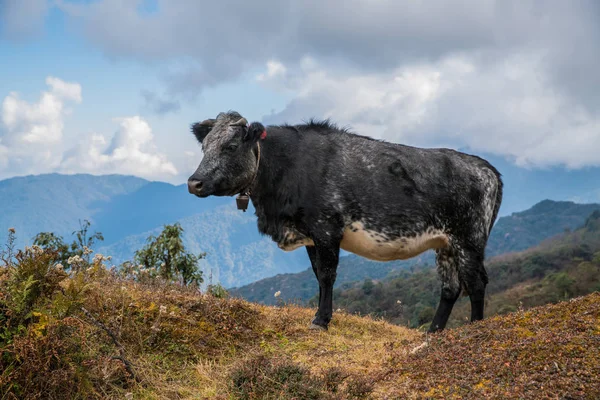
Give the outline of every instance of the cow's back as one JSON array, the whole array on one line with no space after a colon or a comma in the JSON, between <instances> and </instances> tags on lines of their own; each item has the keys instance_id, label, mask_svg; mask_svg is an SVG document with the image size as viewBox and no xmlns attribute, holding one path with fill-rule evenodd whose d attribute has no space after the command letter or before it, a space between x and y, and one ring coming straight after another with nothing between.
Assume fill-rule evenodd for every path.
<instances>
[{"instance_id":1,"label":"cow's back","mask_svg":"<svg viewBox=\"0 0 600 400\"><path fill-rule=\"evenodd\" d=\"M447 225L470 214L488 198L495 198L487 192L495 190L491 186L498 184L499 174L488 162L478 157L449 149L426 149L374 140L356 135L335 134L322 138L328 150L322 158L323 165L319 168L322 181L319 186L333 203L351 219L361 217L352 213L361 212L363 218L378 219L402 219L408 223L440 225Z\"/></svg>"}]
</instances>

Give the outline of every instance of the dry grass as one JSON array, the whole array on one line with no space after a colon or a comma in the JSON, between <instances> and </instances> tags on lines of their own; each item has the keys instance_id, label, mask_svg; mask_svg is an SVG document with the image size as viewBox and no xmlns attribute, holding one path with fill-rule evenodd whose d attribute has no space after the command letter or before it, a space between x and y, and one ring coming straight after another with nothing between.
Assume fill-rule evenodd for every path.
<instances>
[{"instance_id":1,"label":"dry grass","mask_svg":"<svg viewBox=\"0 0 600 400\"><path fill-rule=\"evenodd\" d=\"M390 366L390 373L393 377L387 386L388 391L405 398L478 399L484 398L589 399L600 399L600 293L596 292L590 295L551 305L491 318L481 322L446 331L432 338L429 346L417 355L408 355L403 351L398 352Z\"/></svg>"},{"instance_id":2,"label":"dry grass","mask_svg":"<svg viewBox=\"0 0 600 400\"><path fill-rule=\"evenodd\" d=\"M376 320L336 312L328 332L311 331L307 329L315 310L289 305L269 307L234 299L222 299L173 286L145 285L120 278L99 267L60 281L62 289L35 303L35 313L10 340L0 341L0 398L115 398L166 399L242 398L255 399L447 398L600 398L600 293L567 302L488 319L480 323L446 331L430 338L430 344L415 355L409 352L424 340L424 333ZM0 301L7 301L6 276L0 279ZM123 348L123 352L98 322L107 327ZM130 362L136 379L129 374L123 360ZM81 305L87 309L96 322L80 310ZM10 322L10 310L0 308Z\"/></svg>"}]
</instances>

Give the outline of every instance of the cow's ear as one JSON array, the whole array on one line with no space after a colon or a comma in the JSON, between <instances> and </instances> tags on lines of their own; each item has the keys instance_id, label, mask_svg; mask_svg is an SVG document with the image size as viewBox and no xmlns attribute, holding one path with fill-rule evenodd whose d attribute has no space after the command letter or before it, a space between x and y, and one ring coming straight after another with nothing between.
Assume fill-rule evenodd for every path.
<instances>
[{"instance_id":1,"label":"cow's ear","mask_svg":"<svg viewBox=\"0 0 600 400\"><path fill-rule=\"evenodd\" d=\"M216 121L215 119L208 119L201 122L194 123L191 128L194 135L200 144L204 139L212 129Z\"/></svg>"},{"instance_id":2,"label":"cow's ear","mask_svg":"<svg viewBox=\"0 0 600 400\"><path fill-rule=\"evenodd\" d=\"M244 139L246 141L250 140L254 142L255 141L257 141L266 137L266 128L261 123L257 122L252 122L248 127L245 134Z\"/></svg>"}]
</instances>

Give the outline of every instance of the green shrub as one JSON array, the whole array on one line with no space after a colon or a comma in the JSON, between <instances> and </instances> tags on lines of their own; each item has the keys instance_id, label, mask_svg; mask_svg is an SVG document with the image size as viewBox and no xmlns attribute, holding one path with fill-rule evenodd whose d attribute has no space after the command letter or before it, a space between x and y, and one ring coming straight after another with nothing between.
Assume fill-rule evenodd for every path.
<instances>
[{"instance_id":1,"label":"green shrub","mask_svg":"<svg viewBox=\"0 0 600 400\"><path fill-rule=\"evenodd\" d=\"M217 298L228 298L229 294L227 290L220 284L215 284L217 285L209 285L207 288L207 293Z\"/></svg>"},{"instance_id":2,"label":"green shrub","mask_svg":"<svg viewBox=\"0 0 600 400\"><path fill-rule=\"evenodd\" d=\"M135 262L143 266L148 269L152 269L158 272L161 277L165 280L181 279L183 285L195 284L200 285L203 281L202 272L198 266L198 261L205 257L206 253L195 255L187 252L182 239L183 229L178 222L172 225L165 225L162 232L157 236L152 236L148 237L146 246L135 252Z\"/></svg>"}]
</instances>

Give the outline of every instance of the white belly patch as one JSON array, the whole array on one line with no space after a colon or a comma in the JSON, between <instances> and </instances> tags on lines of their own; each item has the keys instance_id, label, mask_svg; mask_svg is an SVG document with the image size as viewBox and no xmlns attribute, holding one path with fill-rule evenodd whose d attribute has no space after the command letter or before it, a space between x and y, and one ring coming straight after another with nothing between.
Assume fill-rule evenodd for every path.
<instances>
[{"instance_id":1,"label":"white belly patch","mask_svg":"<svg viewBox=\"0 0 600 400\"><path fill-rule=\"evenodd\" d=\"M420 254L430 249L441 248L447 247L449 243L448 236L443 232L436 229L428 229L423 232L413 236L401 237L391 240L384 235L374 231L365 230L363 224L359 222L355 222L346 229L340 247L345 250L366 258L373 260L380 261L405 260Z\"/></svg>"},{"instance_id":2,"label":"white belly patch","mask_svg":"<svg viewBox=\"0 0 600 400\"><path fill-rule=\"evenodd\" d=\"M442 230L430 228L421 233L408 237L401 237L391 240L383 234L370 230L366 230L361 222L355 222L346 227L340 246L342 249L371 260L380 261L405 260L420 254L430 249L443 248L449 246L449 238ZM285 251L292 251L304 246L314 246L313 240L291 229L287 229L282 242L278 243L278 247Z\"/></svg>"}]
</instances>

